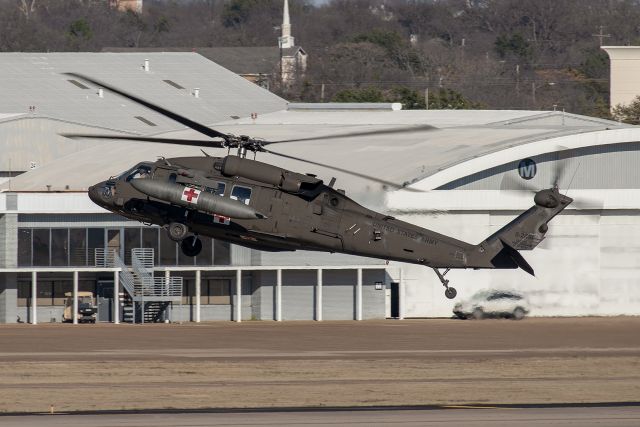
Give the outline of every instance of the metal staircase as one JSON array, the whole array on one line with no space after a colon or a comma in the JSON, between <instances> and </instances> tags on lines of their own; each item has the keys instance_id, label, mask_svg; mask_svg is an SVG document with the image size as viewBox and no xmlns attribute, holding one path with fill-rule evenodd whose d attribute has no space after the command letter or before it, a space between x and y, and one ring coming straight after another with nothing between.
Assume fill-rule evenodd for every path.
<instances>
[{"instance_id":1,"label":"metal staircase","mask_svg":"<svg viewBox=\"0 0 640 427\"><path fill-rule=\"evenodd\" d=\"M183 282L183 277L155 277L154 272L154 250L150 248L134 248L131 255L132 263L131 267L127 266L114 249L100 251L96 249L96 265L99 266L120 268L119 281L128 296L121 301L122 305L123 321L132 323L159 322L166 320L171 320L171 311L172 303L180 303L182 298Z\"/></svg>"}]
</instances>

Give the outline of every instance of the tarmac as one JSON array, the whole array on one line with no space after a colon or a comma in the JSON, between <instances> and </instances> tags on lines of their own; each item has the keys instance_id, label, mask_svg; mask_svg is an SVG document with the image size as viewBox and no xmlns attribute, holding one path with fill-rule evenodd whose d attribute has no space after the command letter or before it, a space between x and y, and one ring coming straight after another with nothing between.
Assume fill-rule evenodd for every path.
<instances>
[{"instance_id":1,"label":"tarmac","mask_svg":"<svg viewBox=\"0 0 640 427\"><path fill-rule=\"evenodd\" d=\"M607 318L529 318L522 321L500 320L467 321L448 319L300 322L222 322L197 324L99 325L0 325L0 414L0 425L124 425L329 425L352 424L383 425L501 425L566 425L578 419L581 425L623 425L640 425L640 317Z\"/></svg>"},{"instance_id":2,"label":"tarmac","mask_svg":"<svg viewBox=\"0 0 640 427\"><path fill-rule=\"evenodd\" d=\"M162 427L169 426L188 426L192 427L207 426L340 426L345 425L417 427L428 426L453 426L482 427L505 426L513 427L536 426L578 426L637 427L640 423L640 407L613 407L571 408L473 408L414 410L385 410L274 412L216 413L153 414L63 415L45 416L1 417L0 422L3 427L82 427L86 426L99 427L119 426L123 427L146 426Z\"/></svg>"}]
</instances>

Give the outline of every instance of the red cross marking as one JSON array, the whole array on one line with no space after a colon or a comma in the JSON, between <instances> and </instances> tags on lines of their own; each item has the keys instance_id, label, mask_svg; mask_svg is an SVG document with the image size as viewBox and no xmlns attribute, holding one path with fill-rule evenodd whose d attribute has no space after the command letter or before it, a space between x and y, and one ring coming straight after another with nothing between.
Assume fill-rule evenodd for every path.
<instances>
[{"instance_id":1,"label":"red cross marking","mask_svg":"<svg viewBox=\"0 0 640 427\"><path fill-rule=\"evenodd\" d=\"M184 196L186 196L186 201L192 203L192 200L198 198L198 193L192 188L187 189L184 190L183 195Z\"/></svg>"}]
</instances>

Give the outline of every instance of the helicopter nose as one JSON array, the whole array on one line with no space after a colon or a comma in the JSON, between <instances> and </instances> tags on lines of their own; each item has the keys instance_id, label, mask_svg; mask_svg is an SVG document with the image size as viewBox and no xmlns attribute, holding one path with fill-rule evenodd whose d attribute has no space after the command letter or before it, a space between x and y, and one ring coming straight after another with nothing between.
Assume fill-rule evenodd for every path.
<instances>
[{"instance_id":1,"label":"helicopter nose","mask_svg":"<svg viewBox=\"0 0 640 427\"><path fill-rule=\"evenodd\" d=\"M94 203L99 204L100 198L99 199L99 194L98 185L95 185L88 188L88 195L89 197Z\"/></svg>"},{"instance_id":2,"label":"helicopter nose","mask_svg":"<svg viewBox=\"0 0 640 427\"><path fill-rule=\"evenodd\" d=\"M104 207L109 204L105 197L107 189L106 182L102 182L88 188L88 196L93 202L99 206Z\"/></svg>"}]
</instances>

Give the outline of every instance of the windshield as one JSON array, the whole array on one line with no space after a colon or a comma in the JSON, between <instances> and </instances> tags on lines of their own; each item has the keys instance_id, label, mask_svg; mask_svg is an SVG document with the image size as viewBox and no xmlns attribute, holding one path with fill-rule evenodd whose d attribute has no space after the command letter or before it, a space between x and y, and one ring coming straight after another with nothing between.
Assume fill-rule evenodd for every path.
<instances>
[{"instance_id":1,"label":"windshield","mask_svg":"<svg viewBox=\"0 0 640 427\"><path fill-rule=\"evenodd\" d=\"M134 167L123 172L117 176L117 180L124 180L129 181L133 179L144 178L149 177L152 169L152 165L148 163L140 163Z\"/></svg>"}]
</instances>

